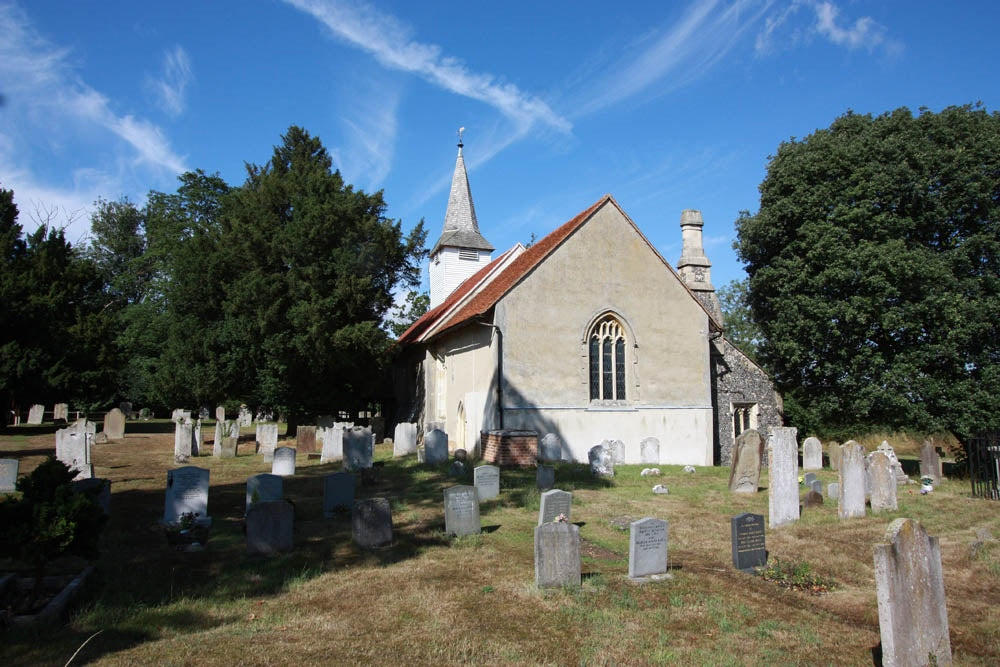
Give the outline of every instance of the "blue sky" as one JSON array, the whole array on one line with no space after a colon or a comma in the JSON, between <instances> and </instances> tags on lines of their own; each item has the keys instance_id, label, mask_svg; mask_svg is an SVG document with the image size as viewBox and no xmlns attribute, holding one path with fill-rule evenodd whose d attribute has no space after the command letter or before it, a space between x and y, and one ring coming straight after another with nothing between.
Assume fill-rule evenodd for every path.
<instances>
[{"instance_id":1,"label":"blue sky","mask_svg":"<svg viewBox=\"0 0 1000 667\"><path fill-rule=\"evenodd\" d=\"M833 1L547 2L342 2L334 0L163 2L34 0L20 3L0 2L0 186L13 189L26 230L43 220L66 226L70 240L85 243L93 200L126 197L141 204L149 190L174 191L178 172L201 167L238 186L245 179L244 162L264 163L288 126L298 124L321 138L346 180L365 190L384 189L390 215L408 228L425 218L431 246L441 230L456 151L456 129L465 127L465 155L481 231L500 250L548 232L610 192L671 264L680 257L680 211L694 207L704 212L706 249L717 288L744 274L732 248L735 220L741 209L755 210L768 158L782 141L825 127L847 110L878 114L904 105L915 111L982 101L989 110L1000 109L999 4L991 2Z\"/></svg>"}]
</instances>

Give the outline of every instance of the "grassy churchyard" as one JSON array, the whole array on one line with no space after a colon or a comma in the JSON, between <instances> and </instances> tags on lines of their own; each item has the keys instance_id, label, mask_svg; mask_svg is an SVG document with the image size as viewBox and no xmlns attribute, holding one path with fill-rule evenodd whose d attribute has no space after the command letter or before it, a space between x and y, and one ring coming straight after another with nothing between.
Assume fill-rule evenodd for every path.
<instances>
[{"instance_id":1,"label":"grassy churchyard","mask_svg":"<svg viewBox=\"0 0 1000 667\"><path fill-rule=\"evenodd\" d=\"M210 539L202 551L179 552L167 545L161 526L167 469L174 468L172 422L128 423L124 440L93 447L96 476L112 479L111 518L104 531L96 571L66 624L41 631L8 630L0 635L0 665L62 665L95 633L70 664L133 665L374 664L505 664L870 665L879 634L872 552L893 517L914 517L940 542L955 664L1000 665L1000 542L974 543L981 528L1000 538L1000 502L972 499L967 480L946 480L932 494L920 496L918 483L900 488L897 513L838 521L836 499L806 510L798 523L766 531L766 549L810 588L813 574L833 589L818 594L733 570L729 518L746 511L768 516L767 470L758 495L733 495L727 491L728 468L700 468L688 475L678 466L660 466L662 477L640 477L641 466L620 466L612 483L591 479L586 465L557 464L555 487L573 492L571 521L580 526L583 585L578 589L538 590L534 585L533 534L539 507L534 470L502 470L500 498L481 504L483 534L461 538L445 536L442 489L460 482L448 477L448 464L429 469L410 457L392 460L392 445L378 444L374 458L386 464L377 487L358 487L358 498L381 496L391 499L396 542L384 551L364 551L353 545L349 515L325 521L322 511L323 477L342 468L298 455L296 476L284 480L285 496L295 504L294 551L273 558L247 557L242 524L247 476L271 470L253 451L253 429L244 429L237 459L216 459L208 452L190 463L210 470L209 514L214 519ZM639 585L628 580L628 521L648 516L668 520L670 580ZM55 451L51 427L17 427L0 436L0 457L18 458L24 475ZM917 444L891 439L913 479ZM837 474L826 468L817 475L825 487ZM659 482L669 487L669 495L653 495L650 488ZM863 442L872 451L881 438Z\"/></svg>"}]
</instances>

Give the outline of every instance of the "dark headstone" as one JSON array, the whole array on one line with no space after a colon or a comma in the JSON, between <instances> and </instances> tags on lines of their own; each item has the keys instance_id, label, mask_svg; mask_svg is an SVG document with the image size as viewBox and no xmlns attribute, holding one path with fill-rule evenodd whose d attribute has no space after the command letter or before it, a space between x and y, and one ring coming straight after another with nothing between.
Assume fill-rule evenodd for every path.
<instances>
[{"instance_id":1,"label":"dark headstone","mask_svg":"<svg viewBox=\"0 0 1000 667\"><path fill-rule=\"evenodd\" d=\"M815 490L811 490L806 493L803 500L803 504L805 508L822 507L824 504L824 499L821 493Z\"/></svg>"},{"instance_id":2,"label":"dark headstone","mask_svg":"<svg viewBox=\"0 0 1000 667\"><path fill-rule=\"evenodd\" d=\"M550 489L555 486L555 472L554 467L546 465L539 465L536 472L536 485L537 489L542 491Z\"/></svg>"},{"instance_id":3,"label":"dark headstone","mask_svg":"<svg viewBox=\"0 0 1000 667\"><path fill-rule=\"evenodd\" d=\"M731 536L733 563L735 568L743 571L752 572L755 567L766 565L767 555L765 545L765 531L763 515L744 513L731 518Z\"/></svg>"},{"instance_id":4,"label":"dark headstone","mask_svg":"<svg viewBox=\"0 0 1000 667\"><path fill-rule=\"evenodd\" d=\"M328 475L324 479L324 488L323 511L325 518L333 518L339 510L350 510L354 504L355 496L356 480L353 474L349 472L340 472Z\"/></svg>"},{"instance_id":5,"label":"dark headstone","mask_svg":"<svg viewBox=\"0 0 1000 667\"><path fill-rule=\"evenodd\" d=\"M255 504L248 510L246 519L247 553L251 555L269 555L293 550L294 505L285 500L262 502Z\"/></svg>"},{"instance_id":6,"label":"dark headstone","mask_svg":"<svg viewBox=\"0 0 1000 667\"><path fill-rule=\"evenodd\" d=\"M389 500L385 498L373 498L355 502L352 511L352 533L354 541L362 548L378 548L391 545L393 538L391 507Z\"/></svg>"}]
</instances>

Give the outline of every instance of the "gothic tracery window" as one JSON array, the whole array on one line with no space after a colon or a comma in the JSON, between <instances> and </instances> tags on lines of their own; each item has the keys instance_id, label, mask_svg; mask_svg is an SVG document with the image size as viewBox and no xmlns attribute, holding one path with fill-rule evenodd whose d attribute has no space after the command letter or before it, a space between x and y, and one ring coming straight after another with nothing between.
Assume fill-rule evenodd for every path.
<instances>
[{"instance_id":1,"label":"gothic tracery window","mask_svg":"<svg viewBox=\"0 0 1000 667\"><path fill-rule=\"evenodd\" d=\"M591 330L589 338L590 400L617 401L626 401L626 343L624 329L619 321L612 316L606 316L597 322Z\"/></svg>"}]
</instances>

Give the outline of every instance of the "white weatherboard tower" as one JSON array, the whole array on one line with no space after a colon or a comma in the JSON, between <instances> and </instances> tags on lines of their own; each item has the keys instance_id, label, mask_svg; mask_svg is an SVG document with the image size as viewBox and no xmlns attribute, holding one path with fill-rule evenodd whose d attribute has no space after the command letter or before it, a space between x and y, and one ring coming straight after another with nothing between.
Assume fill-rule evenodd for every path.
<instances>
[{"instance_id":1,"label":"white weatherboard tower","mask_svg":"<svg viewBox=\"0 0 1000 667\"><path fill-rule=\"evenodd\" d=\"M458 153L442 233L430 253L429 279L430 283L430 308L438 307L464 281L491 262L494 248L480 233L470 189L462 151L463 146L461 135L463 127L459 131Z\"/></svg>"}]
</instances>

